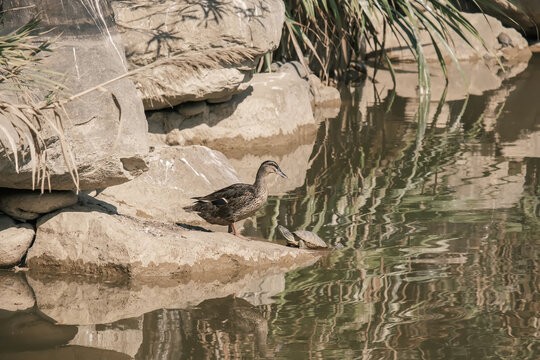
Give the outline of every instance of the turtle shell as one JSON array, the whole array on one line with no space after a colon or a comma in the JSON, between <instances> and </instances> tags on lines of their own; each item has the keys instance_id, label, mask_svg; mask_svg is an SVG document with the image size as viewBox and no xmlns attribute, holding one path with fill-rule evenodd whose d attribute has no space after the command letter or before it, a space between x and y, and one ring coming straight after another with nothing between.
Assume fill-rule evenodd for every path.
<instances>
[{"instance_id":1,"label":"turtle shell","mask_svg":"<svg viewBox=\"0 0 540 360\"><path fill-rule=\"evenodd\" d=\"M316 249L327 248L328 246L319 236L314 233L310 231L302 230L297 230L292 233L295 239L299 243L303 242L307 248Z\"/></svg>"},{"instance_id":2,"label":"turtle shell","mask_svg":"<svg viewBox=\"0 0 540 360\"><path fill-rule=\"evenodd\" d=\"M283 236L284 236L287 241L287 245L290 246L295 247L299 247L299 242L296 238L288 229L281 225L278 225L278 229Z\"/></svg>"}]
</instances>

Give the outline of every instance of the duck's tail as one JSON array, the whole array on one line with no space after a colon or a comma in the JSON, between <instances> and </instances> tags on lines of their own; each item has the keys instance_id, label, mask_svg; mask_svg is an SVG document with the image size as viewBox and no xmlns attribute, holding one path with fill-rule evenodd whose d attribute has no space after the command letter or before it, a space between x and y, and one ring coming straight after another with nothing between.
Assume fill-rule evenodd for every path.
<instances>
[{"instance_id":1,"label":"duck's tail","mask_svg":"<svg viewBox=\"0 0 540 360\"><path fill-rule=\"evenodd\" d=\"M192 212L196 211L194 209L194 205L191 205L183 207L183 210L187 212Z\"/></svg>"}]
</instances>

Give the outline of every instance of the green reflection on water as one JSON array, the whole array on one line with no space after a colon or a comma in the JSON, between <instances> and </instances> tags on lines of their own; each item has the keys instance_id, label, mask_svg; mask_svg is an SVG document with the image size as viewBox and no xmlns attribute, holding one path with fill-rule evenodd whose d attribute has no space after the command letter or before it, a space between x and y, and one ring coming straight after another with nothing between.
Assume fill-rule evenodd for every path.
<instances>
[{"instance_id":1,"label":"green reflection on water","mask_svg":"<svg viewBox=\"0 0 540 360\"><path fill-rule=\"evenodd\" d=\"M462 101L447 102L432 114L425 98L415 103L415 113L406 112L416 100L396 97L389 112L385 103L372 104L363 115L355 104L360 100L353 96L338 118L327 120L321 125L304 186L282 197L272 199L256 221L263 230L263 237L275 238L274 228L279 223L294 229L314 230L334 245L343 244L346 250L336 250L317 265L288 273L286 290L277 297L269 321L269 338L278 359L307 358L431 359L438 358L475 359L498 358L533 359L540 355L537 341L539 334L539 238L540 150L530 134L540 131L537 102L529 105L536 108L519 127L503 134L505 122L515 122L513 109L524 104L513 96L497 98L497 90ZM503 87L515 88L538 72L534 66L528 73Z\"/></svg>"}]
</instances>

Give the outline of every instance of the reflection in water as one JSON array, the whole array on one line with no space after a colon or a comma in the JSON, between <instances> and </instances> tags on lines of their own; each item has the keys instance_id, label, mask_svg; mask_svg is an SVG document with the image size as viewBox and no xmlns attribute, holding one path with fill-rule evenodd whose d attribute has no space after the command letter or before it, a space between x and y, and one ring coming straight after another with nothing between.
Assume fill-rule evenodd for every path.
<instances>
[{"instance_id":1,"label":"reflection in water","mask_svg":"<svg viewBox=\"0 0 540 360\"><path fill-rule=\"evenodd\" d=\"M313 230L333 245L343 244L344 250L334 250L314 265L288 273L272 305L253 305L244 299L229 297L207 300L194 307L140 311L135 317L103 325L88 323L77 327L77 334L65 333L58 347L41 352L17 353L14 347L9 358L44 358L52 353L57 358L68 358L68 349L84 358L101 351L100 358L171 359L263 358L282 359L536 359L539 353L540 319L539 263L540 203L540 104L537 99L540 60L537 56L523 73L502 83L501 88L462 100L453 98L440 104L412 98L387 96L379 102L367 104L361 90L353 93L337 118L324 121L319 128L303 184L285 194L272 197L265 208L245 227L251 234L284 243L275 232L278 223L290 228ZM33 281L37 306L50 306L44 312L73 319L77 314L77 306L65 306L63 311L40 299L39 282ZM107 309L107 297L90 298L96 289L89 285L84 298L105 308L103 312L124 314L121 301ZM133 313L142 309L137 299L143 292L126 292L124 307ZM0 317L0 327L9 330L12 319ZM113 345L106 338L129 342L127 346ZM165 294L150 287L143 294ZM7 344L0 335L0 346Z\"/></svg>"},{"instance_id":2,"label":"reflection in water","mask_svg":"<svg viewBox=\"0 0 540 360\"><path fill-rule=\"evenodd\" d=\"M260 310L241 298L229 297L205 300L195 308L190 310L158 310L144 315L144 340L135 359L210 359L219 358L266 357L268 351L266 345L268 330L267 321Z\"/></svg>"}]
</instances>

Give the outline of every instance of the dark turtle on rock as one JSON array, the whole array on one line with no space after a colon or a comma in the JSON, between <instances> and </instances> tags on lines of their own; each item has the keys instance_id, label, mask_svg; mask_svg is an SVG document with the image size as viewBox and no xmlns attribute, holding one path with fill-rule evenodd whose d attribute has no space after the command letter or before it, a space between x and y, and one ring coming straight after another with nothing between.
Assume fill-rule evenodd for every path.
<instances>
[{"instance_id":1,"label":"dark turtle on rock","mask_svg":"<svg viewBox=\"0 0 540 360\"><path fill-rule=\"evenodd\" d=\"M288 246L303 248L314 249L323 249L328 248L328 245L317 235L311 231L299 230L291 232L286 228L284 226L278 225L278 229L287 241Z\"/></svg>"}]
</instances>

